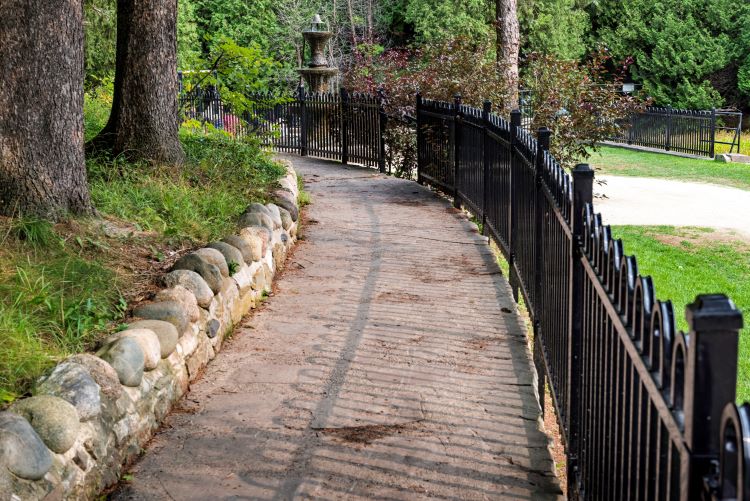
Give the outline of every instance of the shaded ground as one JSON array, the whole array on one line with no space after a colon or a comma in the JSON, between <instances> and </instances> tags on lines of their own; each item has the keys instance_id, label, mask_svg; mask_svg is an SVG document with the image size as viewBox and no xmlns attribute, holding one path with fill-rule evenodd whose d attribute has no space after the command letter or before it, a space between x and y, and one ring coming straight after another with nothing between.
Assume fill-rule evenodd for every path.
<instances>
[{"instance_id":1,"label":"shaded ground","mask_svg":"<svg viewBox=\"0 0 750 501\"><path fill-rule=\"evenodd\" d=\"M561 493L552 471L547 436L540 430L539 411L524 326L491 251L466 218L416 184L337 164L292 158L298 171L304 175L312 200L302 242L291 259L273 297L237 331L234 338L184 400L182 412L174 412L114 499L552 499Z\"/></svg>"}]
</instances>

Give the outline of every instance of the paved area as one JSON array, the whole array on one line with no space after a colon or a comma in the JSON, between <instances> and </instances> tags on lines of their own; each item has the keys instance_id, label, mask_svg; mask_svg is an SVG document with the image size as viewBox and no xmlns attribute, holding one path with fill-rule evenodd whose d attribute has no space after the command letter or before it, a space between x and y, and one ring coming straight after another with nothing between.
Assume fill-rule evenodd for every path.
<instances>
[{"instance_id":1,"label":"paved area","mask_svg":"<svg viewBox=\"0 0 750 501\"><path fill-rule=\"evenodd\" d=\"M606 182L601 186L595 186L595 192L603 194L608 198L595 200L596 209L602 213L605 223L615 225L650 225L699 226L734 231L746 239L750 239L750 191L710 184L647 178L612 176L602 176L597 178Z\"/></svg>"},{"instance_id":2,"label":"paved area","mask_svg":"<svg viewBox=\"0 0 750 501\"><path fill-rule=\"evenodd\" d=\"M247 319L153 441L114 499L364 499L393 500L432 499L555 499L561 491L552 470L547 437L540 429L539 411L524 328L507 285L485 241L465 218L418 184L378 175L374 171L291 157L305 181L313 202L307 209L303 237L274 293L264 307Z\"/></svg>"}]
</instances>

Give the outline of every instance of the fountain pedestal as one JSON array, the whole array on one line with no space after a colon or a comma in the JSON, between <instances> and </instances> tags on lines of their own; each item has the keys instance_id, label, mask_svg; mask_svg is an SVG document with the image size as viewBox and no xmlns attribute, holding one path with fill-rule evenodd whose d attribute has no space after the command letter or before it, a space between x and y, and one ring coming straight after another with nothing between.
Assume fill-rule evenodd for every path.
<instances>
[{"instance_id":1,"label":"fountain pedestal","mask_svg":"<svg viewBox=\"0 0 750 501\"><path fill-rule=\"evenodd\" d=\"M318 14L313 19L310 29L302 32L303 36L311 51L311 60L307 67L297 69L298 72L304 79L310 92L317 93L322 93L331 91L331 81L337 76L339 72L338 68L330 67L327 59L325 55L325 49L327 41L334 35L327 28Z\"/></svg>"}]
</instances>

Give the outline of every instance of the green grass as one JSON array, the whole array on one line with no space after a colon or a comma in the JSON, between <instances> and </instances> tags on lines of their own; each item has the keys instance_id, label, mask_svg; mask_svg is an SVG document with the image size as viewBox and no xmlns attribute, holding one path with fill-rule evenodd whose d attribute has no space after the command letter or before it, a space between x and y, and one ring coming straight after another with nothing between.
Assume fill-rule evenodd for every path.
<instances>
[{"instance_id":1,"label":"green grass","mask_svg":"<svg viewBox=\"0 0 750 501\"><path fill-rule=\"evenodd\" d=\"M678 328L687 329L683 308L700 293L726 293L746 315L745 327L741 332L739 353L738 400L750 400L750 285L750 245L734 240L729 236L707 228L679 228L664 226L648 227L618 226L613 228L614 237L623 239L626 253L637 255L640 274L653 276L657 297L661 299L669 299L673 301Z\"/></svg>"},{"instance_id":2,"label":"green grass","mask_svg":"<svg viewBox=\"0 0 750 501\"><path fill-rule=\"evenodd\" d=\"M30 218L0 218L0 389L0 405L28 392L37 378L67 355L91 349L122 322L129 303L142 299L154 287L153 280L163 272L174 252L190 248L233 232L239 215L251 201L265 202L277 179L286 171L269 157L256 141L235 141L221 134L185 129L180 134L187 160L182 166L130 163L121 158L87 158L88 176L92 200L101 218L73 218L54 225L46 221ZM86 138L92 138L107 121L109 96L104 92L86 96Z\"/></svg>"},{"instance_id":3,"label":"green grass","mask_svg":"<svg viewBox=\"0 0 750 501\"><path fill-rule=\"evenodd\" d=\"M726 185L750 191L750 164L728 163L721 163L710 160L694 159L659 153L643 152L622 148L603 146L599 151L592 153L588 161L599 174L640 177L649 177L702 182Z\"/></svg>"}]
</instances>

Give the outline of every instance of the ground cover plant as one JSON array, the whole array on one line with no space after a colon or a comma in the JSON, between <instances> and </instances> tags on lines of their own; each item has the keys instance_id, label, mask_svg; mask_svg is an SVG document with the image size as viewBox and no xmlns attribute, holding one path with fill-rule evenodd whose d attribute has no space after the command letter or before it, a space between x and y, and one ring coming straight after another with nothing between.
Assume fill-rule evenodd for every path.
<instances>
[{"instance_id":1,"label":"ground cover plant","mask_svg":"<svg viewBox=\"0 0 750 501\"><path fill-rule=\"evenodd\" d=\"M623 238L626 254L634 254L638 257L639 273L653 276L657 298L673 300L678 328L687 329L683 308L695 299L697 294L722 292L728 295L744 313L750 312L750 243L731 233L705 228L658 226L647 227L631 226L616 226L612 228L614 238ZM737 401L750 400L750 326L746 321L740 337Z\"/></svg>"},{"instance_id":2,"label":"ground cover plant","mask_svg":"<svg viewBox=\"0 0 750 501\"><path fill-rule=\"evenodd\" d=\"M65 219L55 224L37 218L0 218L0 338L0 402L13 400L27 392L37 377L67 355L89 349L121 323L130 304L149 296L159 275L184 251L231 232L238 216L250 201L267 202L270 190L284 171L255 140L237 141L221 133L195 128L182 128L180 136L187 160L180 166L128 162L122 157L101 156L86 159L91 197L98 212L95 217ZM107 90L86 96L86 134L95 135L106 119Z\"/></svg>"},{"instance_id":3,"label":"ground cover plant","mask_svg":"<svg viewBox=\"0 0 750 501\"><path fill-rule=\"evenodd\" d=\"M750 190L750 165L737 163L722 163L706 159L697 159L681 157L664 153L655 153L605 146L592 153L588 161L596 170L598 174L608 174L621 176L648 177L703 182L723 185Z\"/></svg>"}]
</instances>

